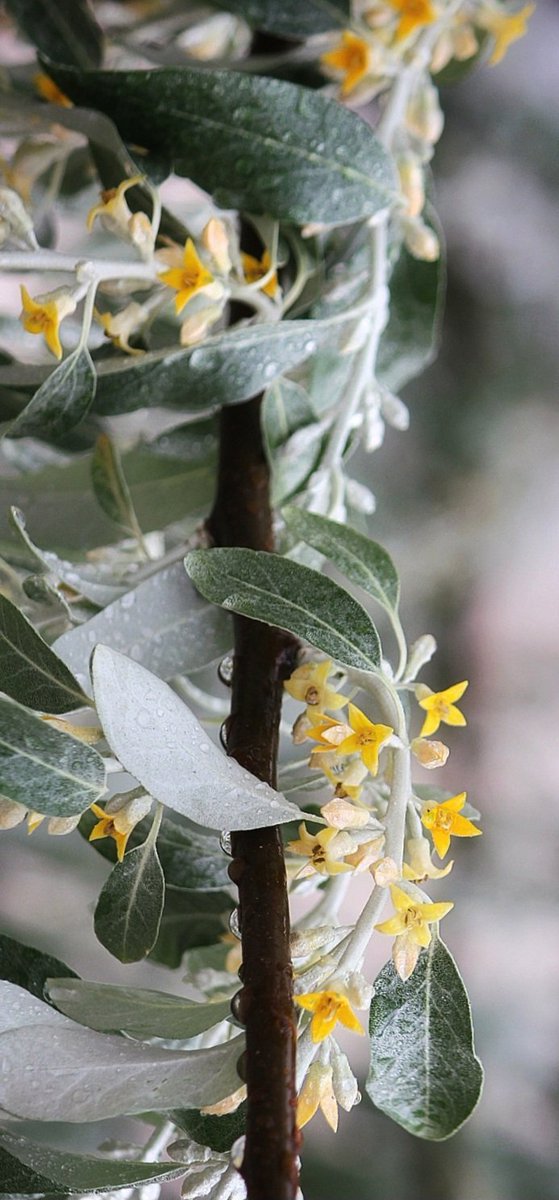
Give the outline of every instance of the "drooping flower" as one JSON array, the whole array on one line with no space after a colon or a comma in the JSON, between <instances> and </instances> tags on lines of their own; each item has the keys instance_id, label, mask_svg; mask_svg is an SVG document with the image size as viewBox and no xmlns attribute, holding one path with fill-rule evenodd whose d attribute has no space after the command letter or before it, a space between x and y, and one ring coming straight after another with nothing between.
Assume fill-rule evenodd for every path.
<instances>
[{"instance_id":1,"label":"drooping flower","mask_svg":"<svg viewBox=\"0 0 559 1200\"><path fill-rule=\"evenodd\" d=\"M312 1041L318 1044L330 1035L338 1022L358 1034L364 1034L363 1027L354 1012L347 998L343 993L333 990L325 990L318 992L301 994L294 997L295 1003L313 1014L310 1029Z\"/></svg>"},{"instance_id":2,"label":"drooping flower","mask_svg":"<svg viewBox=\"0 0 559 1200\"><path fill-rule=\"evenodd\" d=\"M187 238L184 249L182 265L172 267L159 275L159 279L169 287L177 292L175 299L175 309L178 315L191 298L214 282L214 277L204 265L200 259L192 238Z\"/></svg>"},{"instance_id":3,"label":"drooping flower","mask_svg":"<svg viewBox=\"0 0 559 1200\"><path fill-rule=\"evenodd\" d=\"M338 1126L338 1107L333 1088L333 1072L331 1066L315 1060L309 1068L299 1095L297 1107L297 1125L301 1129L313 1118L319 1107L331 1129L336 1133Z\"/></svg>"},{"instance_id":4,"label":"drooping flower","mask_svg":"<svg viewBox=\"0 0 559 1200\"><path fill-rule=\"evenodd\" d=\"M402 877L406 880L412 882L421 882L429 878L435 879L444 877L449 874L454 864L451 860L445 867L439 868L432 863L431 856L431 845L426 837L406 839L405 852L406 860L403 864Z\"/></svg>"},{"instance_id":5,"label":"drooping flower","mask_svg":"<svg viewBox=\"0 0 559 1200\"><path fill-rule=\"evenodd\" d=\"M298 874L299 878L318 872L323 875L332 875L351 870L351 866L341 861L345 851L352 848L335 828L322 829L318 834L310 834L304 822L299 827L299 840L288 842L287 847L292 853L306 857L308 861Z\"/></svg>"},{"instance_id":6,"label":"drooping flower","mask_svg":"<svg viewBox=\"0 0 559 1200\"><path fill-rule=\"evenodd\" d=\"M439 858L443 859L449 849L452 836L461 837L473 837L481 835L482 831L469 819L459 815L466 801L466 791L438 804L431 802L424 804L421 814L422 825L430 831Z\"/></svg>"},{"instance_id":7,"label":"drooping flower","mask_svg":"<svg viewBox=\"0 0 559 1200\"><path fill-rule=\"evenodd\" d=\"M253 284L267 276L271 269L272 263L269 251L266 249L260 259L244 252L241 253L241 258L246 284ZM276 270L274 270L266 281L259 290L261 290L272 299L276 297L279 288Z\"/></svg>"},{"instance_id":8,"label":"drooping flower","mask_svg":"<svg viewBox=\"0 0 559 1200\"><path fill-rule=\"evenodd\" d=\"M392 956L397 972L403 980L408 979L415 967L421 948L427 948L430 944L432 935L429 926L441 920L454 906L452 902L426 903L418 901L394 883L390 888L392 901L397 914L383 922L375 925L375 930L395 937Z\"/></svg>"},{"instance_id":9,"label":"drooping flower","mask_svg":"<svg viewBox=\"0 0 559 1200\"><path fill-rule=\"evenodd\" d=\"M307 716L310 720L312 727L307 730L306 737L318 743L313 753L338 752L339 744L352 734L352 726L321 713L314 713L312 709L307 708Z\"/></svg>"},{"instance_id":10,"label":"drooping flower","mask_svg":"<svg viewBox=\"0 0 559 1200\"><path fill-rule=\"evenodd\" d=\"M123 181L115 188L106 189L101 192L101 203L97 204L89 211L86 221L88 231L92 230L95 221L98 217L108 231L133 243L139 250L143 257L148 257L153 250L154 232L151 222L145 213L131 211L125 198L126 191L132 187L145 182L144 177L137 175Z\"/></svg>"},{"instance_id":11,"label":"drooping flower","mask_svg":"<svg viewBox=\"0 0 559 1200\"><path fill-rule=\"evenodd\" d=\"M148 813L152 803L151 796L142 796L124 800L120 795L111 798L104 809L96 804L91 804L91 810L99 819L89 835L89 842L107 837L112 837L116 844L118 861L122 863L128 840L133 829Z\"/></svg>"},{"instance_id":12,"label":"drooping flower","mask_svg":"<svg viewBox=\"0 0 559 1200\"><path fill-rule=\"evenodd\" d=\"M342 34L339 42L333 49L322 54L320 61L322 66L341 76L341 85L340 90L343 97L349 96L370 71L372 62L372 50L367 40L346 29Z\"/></svg>"},{"instance_id":13,"label":"drooping flower","mask_svg":"<svg viewBox=\"0 0 559 1200\"><path fill-rule=\"evenodd\" d=\"M295 669L288 680L284 681L284 688L292 698L305 703L307 707L316 710L328 709L332 711L337 711L344 707L348 702L347 698L328 686L328 679L333 671L333 663L329 660L319 663L310 662L303 664Z\"/></svg>"},{"instance_id":14,"label":"drooping flower","mask_svg":"<svg viewBox=\"0 0 559 1200\"><path fill-rule=\"evenodd\" d=\"M437 13L430 0L388 0L400 17L395 36L396 41L402 41L418 29L433 23L436 19Z\"/></svg>"},{"instance_id":15,"label":"drooping flower","mask_svg":"<svg viewBox=\"0 0 559 1200\"><path fill-rule=\"evenodd\" d=\"M117 348L130 355L140 355L144 353L142 349L129 346L129 338L140 330L146 319L146 313L144 307L136 302L132 301L120 312L113 314L109 312L102 313L96 310L95 315L104 330L106 335Z\"/></svg>"},{"instance_id":16,"label":"drooping flower","mask_svg":"<svg viewBox=\"0 0 559 1200\"><path fill-rule=\"evenodd\" d=\"M22 310L20 320L25 330L33 334L42 334L50 351L60 361L63 352L59 334L60 323L63 319L75 311L76 303L71 292L65 287L32 298L25 287L21 284Z\"/></svg>"},{"instance_id":17,"label":"drooping flower","mask_svg":"<svg viewBox=\"0 0 559 1200\"><path fill-rule=\"evenodd\" d=\"M378 770L379 751L394 731L392 727L371 722L361 710L350 702L348 710L348 719L352 732L337 745L337 753L342 754L359 753L364 763L372 775L376 775Z\"/></svg>"},{"instance_id":18,"label":"drooping flower","mask_svg":"<svg viewBox=\"0 0 559 1200\"><path fill-rule=\"evenodd\" d=\"M424 684L416 685L416 696L420 705L427 713L420 733L420 737L428 737L437 731L441 722L451 726L463 726L467 724L466 719L455 704L463 695L468 686L468 681L463 681L440 692L434 692Z\"/></svg>"},{"instance_id":19,"label":"drooping flower","mask_svg":"<svg viewBox=\"0 0 559 1200\"><path fill-rule=\"evenodd\" d=\"M224 222L218 218L212 217L207 223L202 231L200 239L205 249L215 264L217 270L225 275L229 274L232 265L229 251L230 247L230 235Z\"/></svg>"},{"instance_id":20,"label":"drooping flower","mask_svg":"<svg viewBox=\"0 0 559 1200\"><path fill-rule=\"evenodd\" d=\"M13 828L20 824L25 818L27 814L27 810L24 805L16 801L0 796L0 830Z\"/></svg>"},{"instance_id":21,"label":"drooping flower","mask_svg":"<svg viewBox=\"0 0 559 1200\"><path fill-rule=\"evenodd\" d=\"M477 23L484 29L491 33L495 40L494 48L489 60L491 65L497 65L504 57L510 45L524 36L527 31L527 22L535 10L535 4L529 3L515 13L506 13L495 7L491 6L481 10L477 18Z\"/></svg>"}]
</instances>

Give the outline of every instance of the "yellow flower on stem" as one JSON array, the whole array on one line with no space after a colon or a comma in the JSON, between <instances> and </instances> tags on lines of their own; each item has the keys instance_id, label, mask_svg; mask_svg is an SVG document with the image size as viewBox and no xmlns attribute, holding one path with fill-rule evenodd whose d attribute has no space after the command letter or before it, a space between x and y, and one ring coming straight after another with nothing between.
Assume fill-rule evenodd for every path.
<instances>
[{"instance_id":1,"label":"yellow flower on stem","mask_svg":"<svg viewBox=\"0 0 559 1200\"><path fill-rule=\"evenodd\" d=\"M376 724L370 721L363 712L350 702L348 710L348 718L352 733L341 741L337 746L337 753L342 754L359 753L365 765L372 775L376 775L378 770L378 762L380 749L393 733L393 728L382 724Z\"/></svg>"},{"instance_id":2,"label":"yellow flower on stem","mask_svg":"<svg viewBox=\"0 0 559 1200\"><path fill-rule=\"evenodd\" d=\"M203 264L199 257L192 239L188 238L184 247L183 260L182 266L172 267L159 275L159 279L169 287L177 292L175 299L175 308L178 315L191 298L215 281L210 271Z\"/></svg>"},{"instance_id":3,"label":"yellow flower on stem","mask_svg":"<svg viewBox=\"0 0 559 1200\"><path fill-rule=\"evenodd\" d=\"M106 335L117 348L130 355L140 355L144 353L143 349L131 347L129 343L129 338L140 330L146 319L146 313L144 307L136 302L132 302L115 315L109 312L102 313L96 310L95 317L102 326Z\"/></svg>"},{"instance_id":4,"label":"yellow flower on stem","mask_svg":"<svg viewBox=\"0 0 559 1200\"><path fill-rule=\"evenodd\" d=\"M99 819L89 835L89 842L107 837L112 837L116 844L118 861L122 862L130 835L135 826L146 816L150 809L152 801L150 796L145 795L140 797L135 797L122 803L122 797L117 796L110 799L105 809L94 803L90 806L92 811Z\"/></svg>"},{"instance_id":5,"label":"yellow flower on stem","mask_svg":"<svg viewBox=\"0 0 559 1200\"><path fill-rule=\"evenodd\" d=\"M65 95L51 77L45 73L39 72L34 76L33 81L36 90L41 98L50 103L56 104L68 108L73 106L73 102Z\"/></svg>"},{"instance_id":6,"label":"yellow flower on stem","mask_svg":"<svg viewBox=\"0 0 559 1200\"><path fill-rule=\"evenodd\" d=\"M21 285L22 311L19 318L25 330L33 334L42 334L50 351L60 360L63 352L59 334L59 328L62 320L76 310L76 303L67 288L60 288L32 299L25 286Z\"/></svg>"},{"instance_id":7,"label":"yellow flower on stem","mask_svg":"<svg viewBox=\"0 0 559 1200\"><path fill-rule=\"evenodd\" d=\"M476 22L484 29L491 33L495 40L494 48L489 60L490 65L497 65L504 57L510 45L524 36L527 32L526 25L535 10L535 4L529 3L516 13L508 14L493 8L488 8L480 13Z\"/></svg>"},{"instance_id":8,"label":"yellow flower on stem","mask_svg":"<svg viewBox=\"0 0 559 1200\"><path fill-rule=\"evenodd\" d=\"M427 712L421 731L420 737L428 737L437 731L441 722L451 726L463 726L467 724L466 719L454 703L460 700L468 686L468 681L463 681L440 692L433 692L423 684L416 686L416 694L420 707Z\"/></svg>"},{"instance_id":9,"label":"yellow flower on stem","mask_svg":"<svg viewBox=\"0 0 559 1200\"><path fill-rule=\"evenodd\" d=\"M270 255L268 250L264 250L261 260L245 252L241 252L241 258L246 284L253 284L264 278L270 271L272 264ZM274 270L267 281L260 289L267 295L273 299L277 296L279 286L276 271Z\"/></svg>"},{"instance_id":10,"label":"yellow flower on stem","mask_svg":"<svg viewBox=\"0 0 559 1200\"><path fill-rule=\"evenodd\" d=\"M332 875L352 870L351 866L341 861L344 850L349 848L335 828L328 828L321 830L317 835L309 834L304 821L299 827L299 839L288 843L287 847L292 853L306 857L308 861L298 874L299 878L309 875L315 871L323 875ZM337 846L339 852L336 856L336 845L331 844L337 839Z\"/></svg>"},{"instance_id":11,"label":"yellow flower on stem","mask_svg":"<svg viewBox=\"0 0 559 1200\"><path fill-rule=\"evenodd\" d=\"M346 30L342 34L340 42L331 50L323 54L320 59L322 66L342 75L341 90L342 97L348 97L371 70L372 52L371 47L366 40L350 31Z\"/></svg>"},{"instance_id":12,"label":"yellow flower on stem","mask_svg":"<svg viewBox=\"0 0 559 1200\"><path fill-rule=\"evenodd\" d=\"M288 680L284 682L284 688L292 698L306 703L308 707L335 711L344 707L348 702L347 698L328 686L328 679L332 671L332 662L328 660L322 663L306 663L296 668Z\"/></svg>"},{"instance_id":13,"label":"yellow flower on stem","mask_svg":"<svg viewBox=\"0 0 559 1200\"><path fill-rule=\"evenodd\" d=\"M338 1022L347 1028L359 1034L364 1034L363 1027L354 1012L346 996L339 992L331 990L303 994L294 996L295 1003L313 1014L310 1029L312 1041L317 1044L330 1035Z\"/></svg>"},{"instance_id":14,"label":"yellow flower on stem","mask_svg":"<svg viewBox=\"0 0 559 1200\"><path fill-rule=\"evenodd\" d=\"M307 708L307 716L310 720L312 728L307 729L305 736L319 744L312 753L323 753L327 751L337 753L339 745L353 732L351 726L321 713L313 713L312 708Z\"/></svg>"},{"instance_id":15,"label":"yellow flower on stem","mask_svg":"<svg viewBox=\"0 0 559 1200\"><path fill-rule=\"evenodd\" d=\"M153 247L154 234L150 220L144 212L131 212L125 197L126 190L145 182L144 176L138 175L122 181L117 188L104 189L101 193L101 203L97 204L89 211L86 221L88 231L92 230L95 220L99 217L107 230L115 235L127 238L144 253L150 252Z\"/></svg>"},{"instance_id":16,"label":"yellow flower on stem","mask_svg":"<svg viewBox=\"0 0 559 1200\"><path fill-rule=\"evenodd\" d=\"M430 831L439 858L443 859L449 849L452 836L459 837L473 837L481 835L482 831L470 820L459 815L464 805L466 798L466 791L439 804L428 802L422 808L421 817L422 825Z\"/></svg>"},{"instance_id":17,"label":"yellow flower on stem","mask_svg":"<svg viewBox=\"0 0 559 1200\"><path fill-rule=\"evenodd\" d=\"M402 879L412 882L421 882L429 878L435 879L445 877L452 870L453 861L449 862L444 868L437 868L431 861L431 847L429 842L426 838L422 837L407 839L405 845L405 853L407 861L403 862Z\"/></svg>"},{"instance_id":18,"label":"yellow flower on stem","mask_svg":"<svg viewBox=\"0 0 559 1200\"><path fill-rule=\"evenodd\" d=\"M396 913L392 918L375 926L376 931L395 936L395 942L393 948L393 959L397 972L403 980L408 979L415 967L421 948L427 948L431 942L431 931L429 926L441 920L454 906L452 902L426 903L417 901L402 889L393 884L390 889L392 900Z\"/></svg>"},{"instance_id":19,"label":"yellow flower on stem","mask_svg":"<svg viewBox=\"0 0 559 1200\"><path fill-rule=\"evenodd\" d=\"M336 1133L338 1125L338 1107L333 1088L333 1076L332 1067L318 1062L313 1062L309 1068L299 1095L297 1107L297 1125L300 1130L311 1120L320 1108L330 1128Z\"/></svg>"},{"instance_id":20,"label":"yellow flower on stem","mask_svg":"<svg viewBox=\"0 0 559 1200\"><path fill-rule=\"evenodd\" d=\"M389 0L392 8L401 15L395 35L396 42L403 40L416 30L432 23L436 20L437 12L429 0Z\"/></svg>"}]
</instances>

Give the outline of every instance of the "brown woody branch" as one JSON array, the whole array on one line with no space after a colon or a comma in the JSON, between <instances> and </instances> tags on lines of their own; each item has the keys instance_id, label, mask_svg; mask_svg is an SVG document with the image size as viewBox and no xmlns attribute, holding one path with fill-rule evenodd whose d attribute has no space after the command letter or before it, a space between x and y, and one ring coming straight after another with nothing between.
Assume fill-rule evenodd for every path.
<instances>
[{"instance_id":1,"label":"brown woody branch","mask_svg":"<svg viewBox=\"0 0 559 1200\"><path fill-rule=\"evenodd\" d=\"M247 1186L248 1200L294 1200L298 1185L297 1154L299 1141L295 1121L295 1062L296 1036L293 1010L287 886L281 835L277 828L233 833L230 877L238 887L243 963L241 971L242 985L236 1013L246 1026L246 1049L241 1068L247 1084L247 1137L242 1173ZM234 665L231 712L226 725L227 752L257 777L275 786L279 727L283 683L295 666L298 644L292 637L278 630L240 616L234 616ZM208 526L214 545L239 546L268 551L273 549L272 517L269 496L269 474L260 433L260 398L222 411L217 495Z\"/></svg>"}]
</instances>

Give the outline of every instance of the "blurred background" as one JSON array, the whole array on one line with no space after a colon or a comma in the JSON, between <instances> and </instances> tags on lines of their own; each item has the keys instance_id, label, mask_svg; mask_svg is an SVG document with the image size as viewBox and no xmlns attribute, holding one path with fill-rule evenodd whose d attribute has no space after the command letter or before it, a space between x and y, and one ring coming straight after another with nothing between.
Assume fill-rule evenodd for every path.
<instances>
[{"instance_id":1,"label":"blurred background","mask_svg":"<svg viewBox=\"0 0 559 1200\"><path fill-rule=\"evenodd\" d=\"M452 882L456 907L445 923L446 939L468 983L486 1082L481 1104L468 1125L446 1144L416 1141L374 1110L366 1096L333 1136L318 1116L305 1131L303 1184L306 1200L553 1200L559 1196L557 1141L559 1089L558 789L555 748L559 714L559 551L556 534L559 512L559 412L555 397L559 350L558 76L555 57L549 50L559 39L559 6L541 2L523 41L514 45L500 67L478 69L467 82L443 90L446 126L435 160L436 202L448 243L449 287L442 350L436 363L404 393L411 410L411 430L405 434L390 431L380 452L359 461L357 474L374 489L379 502L370 533L390 550L402 575L403 617L410 641L427 630L435 634L440 649L427 678L434 689L468 677L467 730L448 733L452 752L444 777L445 786L467 791L483 818L483 842L458 844ZM16 831L0 840L0 906L2 930L61 957L86 977L180 991L180 975L152 965L122 967L95 941L90 914L107 868L79 839L33 838ZM101 1126L75 1130L80 1146L94 1149L108 1132ZM347 1038L344 1046L364 1076L358 1039ZM134 1141L138 1131L130 1121L122 1131ZM374 971L382 963L378 946L370 963ZM434 898L443 898L444 884L433 887Z\"/></svg>"}]
</instances>

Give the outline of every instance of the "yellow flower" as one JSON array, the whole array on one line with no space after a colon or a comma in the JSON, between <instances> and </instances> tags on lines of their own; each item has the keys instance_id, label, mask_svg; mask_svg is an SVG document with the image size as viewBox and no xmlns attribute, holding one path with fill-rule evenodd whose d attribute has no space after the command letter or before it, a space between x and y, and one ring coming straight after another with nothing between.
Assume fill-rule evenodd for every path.
<instances>
[{"instance_id":1,"label":"yellow flower","mask_svg":"<svg viewBox=\"0 0 559 1200\"><path fill-rule=\"evenodd\" d=\"M299 827L299 839L288 843L287 847L292 853L306 857L309 861L298 874L298 878L311 874L315 871L323 875L331 875L352 870L351 866L341 861L342 854L335 855L336 846L331 844L337 837L338 841L338 848L342 851L347 848L336 829L332 828L323 829L316 835L309 834L304 821Z\"/></svg>"},{"instance_id":2,"label":"yellow flower","mask_svg":"<svg viewBox=\"0 0 559 1200\"><path fill-rule=\"evenodd\" d=\"M398 973L402 979L407 979L412 972L416 964L420 948L427 948L431 941L430 925L439 921L454 907L453 902L425 903L414 900L411 896L396 885L392 885L390 891L396 914L390 919L375 926L376 931L390 935L395 935L396 939L393 949L393 959Z\"/></svg>"},{"instance_id":3,"label":"yellow flower","mask_svg":"<svg viewBox=\"0 0 559 1200\"><path fill-rule=\"evenodd\" d=\"M146 318L146 314L143 306L135 302L131 302L122 310L115 314L108 312L102 313L96 310L95 317L102 326L107 336L117 348L130 355L140 355L144 353L143 349L131 347L129 343L129 338L139 331Z\"/></svg>"},{"instance_id":4,"label":"yellow flower","mask_svg":"<svg viewBox=\"0 0 559 1200\"><path fill-rule=\"evenodd\" d=\"M512 14L507 14L498 10L488 9L478 15L478 24L492 34L495 40L495 45L489 61L491 65L496 65L503 59L510 45L525 35L527 22L535 10L535 4L529 3L517 12Z\"/></svg>"},{"instance_id":5,"label":"yellow flower","mask_svg":"<svg viewBox=\"0 0 559 1200\"><path fill-rule=\"evenodd\" d=\"M266 276L270 270L272 264L269 251L265 250L260 260L245 252L241 252L241 257L246 283L251 284L255 283ZM265 284L259 289L272 298L276 297L278 290L278 281L275 269Z\"/></svg>"},{"instance_id":6,"label":"yellow flower","mask_svg":"<svg viewBox=\"0 0 559 1200\"><path fill-rule=\"evenodd\" d=\"M416 30L434 22L437 15L435 9L429 0L389 0L392 7L400 14L400 18L395 36L396 41L403 40Z\"/></svg>"},{"instance_id":7,"label":"yellow flower","mask_svg":"<svg viewBox=\"0 0 559 1200\"><path fill-rule=\"evenodd\" d=\"M332 662L328 660L322 663L306 663L297 668L284 684L284 688L292 698L306 703L308 707L322 709L338 710L344 707L348 702L347 698L328 687L327 681L332 671Z\"/></svg>"},{"instance_id":8,"label":"yellow flower","mask_svg":"<svg viewBox=\"0 0 559 1200\"><path fill-rule=\"evenodd\" d=\"M338 1022L356 1033L365 1034L362 1026L355 1014L346 996L336 991L325 991L302 994L294 997L296 1004L313 1014L310 1029L312 1041L318 1044L330 1035Z\"/></svg>"},{"instance_id":9,"label":"yellow flower","mask_svg":"<svg viewBox=\"0 0 559 1200\"><path fill-rule=\"evenodd\" d=\"M349 724L353 732L336 746L338 754L348 754L357 751L371 774L376 775L378 770L378 764L379 752L383 745L393 733L393 728L382 724L375 724L368 719L363 712L350 702L348 712Z\"/></svg>"},{"instance_id":10,"label":"yellow flower","mask_svg":"<svg viewBox=\"0 0 559 1200\"><path fill-rule=\"evenodd\" d=\"M67 288L61 288L33 299L29 294L25 286L21 285L22 309L20 319L25 330L34 334L42 334L50 351L60 360L63 353L59 335L60 322L68 315L74 312L76 308L76 303Z\"/></svg>"},{"instance_id":11,"label":"yellow flower","mask_svg":"<svg viewBox=\"0 0 559 1200\"><path fill-rule=\"evenodd\" d=\"M310 720L312 728L307 730L306 736L310 739L319 743L314 753L337 752L339 744L345 740L352 732L351 726L321 713L313 713L312 709L307 708L307 716Z\"/></svg>"},{"instance_id":12,"label":"yellow flower","mask_svg":"<svg viewBox=\"0 0 559 1200\"><path fill-rule=\"evenodd\" d=\"M45 815L32 811L30 811L27 816L27 820L28 834L32 834L41 824L45 819Z\"/></svg>"},{"instance_id":13,"label":"yellow flower","mask_svg":"<svg viewBox=\"0 0 559 1200\"><path fill-rule=\"evenodd\" d=\"M366 40L352 32L347 30L342 33L340 42L330 51L323 54L320 59L321 65L342 75L341 94L344 98L349 96L371 69L371 61L372 57L371 48Z\"/></svg>"},{"instance_id":14,"label":"yellow flower","mask_svg":"<svg viewBox=\"0 0 559 1200\"><path fill-rule=\"evenodd\" d=\"M148 813L152 802L150 796L141 796L122 802L122 797L116 795L108 803L105 809L94 803L90 806L93 813L100 818L89 835L89 842L110 836L116 842L118 862L122 862L125 853L127 842L133 829Z\"/></svg>"},{"instance_id":15,"label":"yellow flower","mask_svg":"<svg viewBox=\"0 0 559 1200\"><path fill-rule=\"evenodd\" d=\"M460 699L468 686L468 681L463 681L440 692L435 693L424 685L417 685L416 694L419 704L427 713L420 733L420 737L428 737L437 731L441 722L451 726L463 726L467 724L465 717L455 705L455 701Z\"/></svg>"},{"instance_id":16,"label":"yellow flower","mask_svg":"<svg viewBox=\"0 0 559 1200\"><path fill-rule=\"evenodd\" d=\"M403 863L403 879L413 882L421 882L429 878L441 878L449 874L453 866L453 860L442 868L435 867L431 860L431 845L425 837L406 839L405 852L408 861Z\"/></svg>"},{"instance_id":17,"label":"yellow flower","mask_svg":"<svg viewBox=\"0 0 559 1200\"><path fill-rule=\"evenodd\" d=\"M117 236L124 237L133 243L146 258L153 250L154 234L151 222L145 213L131 211L124 196L127 190L145 181L143 176L137 175L123 181L115 188L106 189L101 192L101 203L97 204L89 211L86 221L88 231L92 230L95 220L99 217L107 230Z\"/></svg>"},{"instance_id":18,"label":"yellow flower","mask_svg":"<svg viewBox=\"0 0 559 1200\"><path fill-rule=\"evenodd\" d=\"M452 836L461 837L473 837L481 835L482 831L468 819L459 815L466 799L466 793L463 792L439 804L435 803L426 803L423 807L421 815L422 823L431 833L439 858L444 858L449 848Z\"/></svg>"},{"instance_id":19,"label":"yellow flower","mask_svg":"<svg viewBox=\"0 0 559 1200\"><path fill-rule=\"evenodd\" d=\"M332 1067L318 1062L313 1062L308 1071L298 1098L297 1111L297 1125L299 1129L303 1128L315 1115L319 1107L331 1129L336 1133L338 1125L338 1107L333 1088L333 1076Z\"/></svg>"},{"instance_id":20,"label":"yellow flower","mask_svg":"<svg viewBox=\"0 0 559 1200\"><path fill-rule=\"evenodd\" d=\"M161 281L178 292L175 298L175 308L178 315L191 298L214 281L214 277L201 262L192 239L188 237L184 249L182 266L173 267L159 275Z\"/></svg>"},{"instance_id":21,"label":"yellow flower","mask_svg":"<svg viewBox=\"0 0 559 1200\"><path fill-rule=\"evenodd\" d=\"M39 72L34 76L33 81L36 90L40 97L50 103L57 104L64 107L72 107L73 103L60 89L56 83L47 74Z\"/></svg>"}]
</instances>

